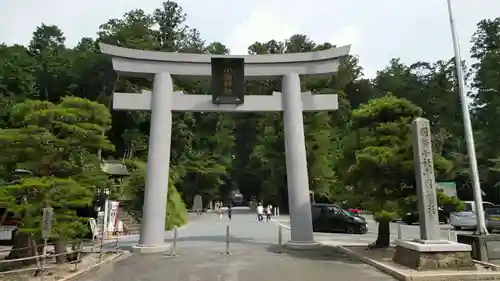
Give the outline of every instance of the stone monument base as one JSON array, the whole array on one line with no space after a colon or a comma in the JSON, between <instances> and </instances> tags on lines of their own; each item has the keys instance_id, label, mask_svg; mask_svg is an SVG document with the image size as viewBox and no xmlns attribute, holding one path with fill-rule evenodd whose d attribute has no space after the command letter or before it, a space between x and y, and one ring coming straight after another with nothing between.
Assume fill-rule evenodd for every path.
<instances>
[{"instance_id":1,"label":"stone monument base","mask_svg":"<svg viewBox=\"0 0 500 281\"><path fill-rule=\"evenodd\" d=\"M421 271L438 270L448 270L452 269L461 270L474 270L475 266L471 256L471 245L442 240L434 241L424 241L420 240L410 241L404 241L400 240L395 242L396 246L396 250L393 257L393 261L404 266Z\"/></svg>"},{"instance_id":2,"label":"stone monument base","mask_svg":"<svg viewBox=\"0 0 500 281\"><path fill-rule=\"evenodd\" d=\"M152 246L146 245L138 245L132 246L132 253L145 254L150 254L157 253L166 252L170 250L172 246L169 242L164 244L156 245Z\"/></svg>"},{"instance_id":3,"label":"stone monument base","mask_svg":"<svg viewBox=\"0 0 500 281\"><path fill-rule=\"evenodd\" d=\"M319 248L321 245L321 244L315 241L289 241L285 243L285 247L292 250L311 250Z\"/></svg>"},{"instance_id":4,"label":"stone monument base","mask_svg":"<svg viewBox=\"0 0 500 281\"><path fill-rule=\"evenodd\" d=\"M478 260L486 262L500 263L500 234L478 235L467 233L461 233L457 235L457 241L461 243L467 244L472 246L472 250L471 254L473 259Z\"/></svg>"}]
</instances>

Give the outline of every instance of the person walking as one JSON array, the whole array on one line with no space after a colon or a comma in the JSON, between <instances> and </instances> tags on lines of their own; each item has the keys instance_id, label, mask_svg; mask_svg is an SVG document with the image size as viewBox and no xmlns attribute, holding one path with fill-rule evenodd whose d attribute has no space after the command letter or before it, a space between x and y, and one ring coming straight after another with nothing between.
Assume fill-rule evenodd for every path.
<instances>
[{"instance_id":1,"label":"person walking","mask_svg":"<svg viewBox=\"0 0 500 281\"><path fill-rule=\"evenodd\" d=\"M229 220L232 220L232 204L229 204L228 207L227 213L228 211L228 216Z\"/></svg>"},{"instance_id":2,"label":"person walking","mask_svg":"<svg viewBox=\"0 0 500 281\"><path fill-rule=\"evenodd\" d=\"M222 219L223 213L223 204L221 201L219 204L219 210L218 208L219 214L219 219Z\"/></svg>"},{"instance_id":3,"label":"person walking","mask_svg":"<svg viewBox=\"0 0 500 281\"><path fill-rule=\"evenodd\" d=\"M260 222L264 219L263 218L264 209L261 203L259 203L257 207L257 212L258 222Z\"/></svg>"},{"instance_id":4,"label":"person walking","mask_svg":"<svg viewBox=\"0 0 500 281\"><path fill-rule=\"evenodd\" d=\"M269 222L271 220L272 208L273 208L271 204L268 204L265 211L266 211L266 222Z\"/></svg>"}]
</instances>

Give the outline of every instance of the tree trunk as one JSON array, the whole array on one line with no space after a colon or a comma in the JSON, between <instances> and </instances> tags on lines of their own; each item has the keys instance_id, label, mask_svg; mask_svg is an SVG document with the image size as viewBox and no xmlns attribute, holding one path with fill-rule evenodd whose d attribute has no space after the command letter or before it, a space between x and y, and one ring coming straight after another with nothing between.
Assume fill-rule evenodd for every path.
<instances>
[{"instance_id":1,"label":"tree trunk","mask_svg":"<svg viewBox=\"0 0 500 281\"><path fill-rule=\"evenodd\" d=\"M32 237L30 234L18 231L17 230L14 234L13 241L13 245L11 250L9 254L5 259L11 260L16 259L30 257L37 255L39 249L36 249L36 247ZM23 264L31 264L36 262L35 258L34 259L26 260L21 263Z\"/></svg>"},{"instance_id":2,"label":"tree trunk","mask_svg":"<svg viewBox=\"0 0 500 281\"><path fill-rule=\"evenodd\" d=\"M8 212L8 211L6 208L4 213L0 218L0 225L1 227L7 218Z\"/></svg>"},{"instance_id":3,"label":"tree trunk","mask_svg":"<svg viewBox=\"0 0 500 281\"><path fill-rule=\"evenodd\" d=\"M372 248L386 248L390 246L390 221L379 221L378 226L377 240L368 247Z\"/></svg>"},{"instance_id":4,"label":"tree trunk","mask_svg":"<svg viewBox=\"0 0 500 281\"><path fill-rule=\"evenodd\" d=\"M67 254L67 250L65 241L57 239L54 243L54 248L56 256L56 263L59 264L63 264L65 263L67 259L67 255L65 255L65 253Z\"/></svg>"}]
</instances>

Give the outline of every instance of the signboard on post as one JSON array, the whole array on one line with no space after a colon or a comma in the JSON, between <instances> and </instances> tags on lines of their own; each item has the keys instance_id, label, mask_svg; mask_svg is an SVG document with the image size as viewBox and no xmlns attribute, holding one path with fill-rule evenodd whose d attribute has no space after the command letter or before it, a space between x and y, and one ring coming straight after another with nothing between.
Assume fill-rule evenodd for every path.
<instances>
[{"instance_id":1,"label":"signboard on post","mask_svg":"<svg viewBox=\"0 0 500 281\"><path fill-rule=\"evenodd\" d=\"M45 239L50 238L51 236L52 223L53 213L53 208L43 208L42 228L42 237Z\"/></svg>"},{"instance_id":2,"label":"signboard on post","mask_svg":"<svg viewBox=\"0 0 500 281\"><path fill-rule=\"evenodd\" d=\"M105 215L105 211L100 211L99 213L98 211L96 225L97 226L96 231L96 236L100 236L103 240L107 235L106 227L105 220L106 222Z\"/></svg>"},{"instance_id":3,"label":"signboard on post","mask_svg":"<svg viewBox=\"0 0 500 281\"><path fill-rule=\"evenodd\" d=\"M437 188L441 189L447 196L454 197L458 197L457 194L456 182L448 181L446 182L436 182L437 186Z\"/></svg>"},{"instance_id":4,"label":"signboard on post","mask_svg":"<svg viewBox=\"0 0 500 281\"><path fill-rule=\"evenodd\" d=\"M117 201L107 200L108 205L107 212L108 210L107 219L107 231L112 233L116 231L116 228L118 220L118 214L119 202Z\"/></svg>"},{"instance_id":5,"label":"signboard on post","mask_svg":"<svg viewBox=\"0 0 500 281\"><path fill-rule=\"evenodd\" d=\"M244 103L245 80L244 75L244 58L211 58L212 76L212 102L215 104L231 104L236 105Z\"/></svg>"},{"instance_id":6,"label":"signboard on post","mask_svg":"<svg viewBox=\"0 0 500 281\"><path fill-rule=\"evenodd\" d=\"M97 223L95 218L89 218L89 223L93 237L94 239L97 235L98 237L98 228Z\"/></svg>"}]
</instances>

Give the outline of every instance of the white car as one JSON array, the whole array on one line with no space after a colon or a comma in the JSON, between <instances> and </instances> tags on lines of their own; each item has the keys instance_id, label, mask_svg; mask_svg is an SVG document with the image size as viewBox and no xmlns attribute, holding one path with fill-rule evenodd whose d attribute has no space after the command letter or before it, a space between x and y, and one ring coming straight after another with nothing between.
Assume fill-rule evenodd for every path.
<instances>
[{"instance_id":1,"label":"white car","mask_svg":"<svg viewBox=\"0 0 500 281\"><path fill-rule=\"evenodd\" d=\"M13 225L3 225L1 226L0 227L0 241L10 241L12 240L14 231L17 230L17 226Z\"/></svg>"},{"instance_id":2,"label":"white car","mask_svg":"<svg viewBox=\"0 0 500 281\"><path fill-rule=\"evenodd\" d=\"M464 210L459 212L454 212L450 214L450 223L456 230L463 229L473 229L477 228L477 223L475 203L474 201L466 201L462 203L466 204L465 205ZM483 202L483 209L490 208L496 206L492 203L488 202Z\"/></svg>"}]
</instances>

